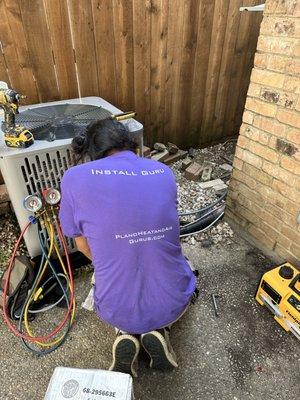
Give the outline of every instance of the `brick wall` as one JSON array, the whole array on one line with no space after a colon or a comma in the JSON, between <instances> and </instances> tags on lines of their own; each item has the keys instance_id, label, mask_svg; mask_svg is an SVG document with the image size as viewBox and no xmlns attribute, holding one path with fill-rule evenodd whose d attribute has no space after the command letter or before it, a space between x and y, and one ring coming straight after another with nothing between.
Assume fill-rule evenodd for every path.
<instances>
[{"instance_id":1,"label":"brick wall","mask_svg":"<svg viewBox=\"0 0 300 400\"><path fill-rule=\"evenodd\" d=\"M300 17L300 2L296 0L267 0L251 77L234 163L234 168L229 191L227 217L249 239L259 247L277 258L286 259L298 264L300 259Z\"/></svg>"}]
</instances>

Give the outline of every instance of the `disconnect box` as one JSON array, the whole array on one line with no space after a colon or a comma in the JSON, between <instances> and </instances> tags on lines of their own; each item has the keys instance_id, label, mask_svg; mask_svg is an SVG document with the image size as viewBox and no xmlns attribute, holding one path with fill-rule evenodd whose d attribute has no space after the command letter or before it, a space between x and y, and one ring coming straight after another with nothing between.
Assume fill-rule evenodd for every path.
<instances>
[{"instance_id":1,"label":"disconnect box","mask_svg":"<svg viewBox=\"0 0 300 400\"><path fill-rule=\"evenodd\" d=\"M44 400L63 400L67 399L78 400L97 400L104 399L127 400L133 400L134 398L132 379L130 375L123 373L99 370L69 368L61 367L56 367L49 384Z\"/></svg>"},{"instance_id":2,"label":"disconnect box","mask_svg":"<svg viewBox=\"0 0 300 400\"><path fill-rule=\"evenodd\" d=\"M23 199L29 195L40 195L43 190L50 188L60 189L60 182L64 173L72 164L72 158L70 148L71 141L75 134L79 133L89 122L121 113L121 111L106 101L98 97L88 97L84 98L33 105L20 108L20 113L16 117L16 123L20 123L33 133L35 141L30 147L23 149L5 147L3 135L0 135L0 167L10 198L13 207L21 229L27 224L30 213L23 208ZM30 257L39 256L41 252L36 227L32 226L24 237ZM125 125L132 135L133 139L138 143L141 155L143 147L143 125L131 118L120 122ZM68 240L69 251L72 252L75 248L72 240Z\"/></svg>"}]
</instances>

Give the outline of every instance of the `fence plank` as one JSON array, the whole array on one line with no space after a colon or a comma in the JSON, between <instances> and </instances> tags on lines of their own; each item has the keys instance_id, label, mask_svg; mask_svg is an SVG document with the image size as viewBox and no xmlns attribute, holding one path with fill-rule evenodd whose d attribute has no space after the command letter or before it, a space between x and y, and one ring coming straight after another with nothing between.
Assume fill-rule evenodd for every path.
<instances>
[{"instance_id":1,"label":"fence plank","mask_svg":"<svg viewBox=\"0 0 300 400\"><path fill-rule=\"evenodd\" d=\"M238 133L238 129L236 129L235 116L239 101L241 87L249 84L249 82L243 82L243 71L245 67L247 49L249 45L249 41L251 42L257 40L257 33L254 37L250 35L251 33L251 26L253 24L256 13L242 12L240 16L237 39L234 49L234 53L232 57L231 76L228 92L228 97L229 101L227 103L225 115L226 121L226 127L231 136ZM259 4L259 0L244 0L242 5L255 5ZM244 94L244 99L247 97Z\"/></svg>"},{"instance_id":2,"label":"fence plank","mask_svg":"<svg viewBox=\"0 0 300 400\"><path fill-rule=\"evenodd\" d=\"M209 142L213 126L215 105L216 97L218 88L219 76L222 54L222 50L224 42L227 19L229 4L228 0L220 0L215 2L213 26L212 28L213 32L211 43L210 58L209 56L208 71L205 92L205 100L201 130L201 141L205 143Z\"/></svg>"},{"instance_id":3,"label":"fence plank","mask_svg":"<svg viewBox=\"0 0 300 400\"><path fill-rule=\"evenodd\" d=\"M30 60L26 41L23 36L25 36L19 4L17 0L1 1L1 22L0 29L2 42L4 42L5 56L8 68L9 77L12 87L19 91L28 97L21 102L27 104L38 102L39 98Z\"/></svg>"},{"instance_id":4,"label":"fence plank","mask_svg":"<svg viewBox=\"0 0 300 400\"><path fill-rule=\"evenodd\" d=\"M198 26L197 43L195 58L194 75L191 77L192 81L191 101L190 112L189 145L195 147L201 143L201 138L200 134L203 115L203 111L205 100L205 91L209 60L210 49L212 33L214 11L215 1L209 0L202 0L200 3Z\"/></svg>"},{"instance_id":5,"label":"fence plank","mask_svg":"<svg viewBox=\"0 0 300 400\"><path fill-rule=\"evenodd\" d=\"M70 16L71 28L73 36L79 85L80 94L82 97L89 96L99 95L97 67L97 59L95 46L94 29L92 6L90 0L68 1Z\"/></svg>"},{"instance_id":6,"label":"fence plank","mask_svg":"<svg viewBox=\"0 0 300 400\"><path fill-rule=\"evenodd\" d=\"M48 29L45 11L43 2L36 0L24 0L19 1L24 29L29 51L29 56L36 80L40 99L44 101L58 100L60 98L58 88L54 66L51 45L51 41ZM17 41L23 41L25 37L19 37Z\"/></svg>"},{"instance_id":7,"label":"fence plank","mask_svg":"<svg viewBox=\"0 0 300 400\"><path fill-rule=\"evenodd\" d=\"M219 82L216 97L214 113L214 118L212 128L216 141L224 135L223 128L227 102L232 100L228 98L228 92L231 75L231 69L235 44L238 32L240 13L239 8L242 4L242 0L230 0L227 21L225 36L221 59L221 65L218 78Z\"/></svg>"},{"instance_id":8,"label":"fence plank","mask_svg":"<svg viewBox=\"0 0 300 400\"><path fill-rule=\"evenodd\" d=\"M165 91L165 113L164 136L165 141L176 141L176 113L179 108L178 103L180 101L179 96L180 69L181 59L181 51L183 40L182 34L184 25L184 2L181 0L173 0L169 2L168 19L167 59L167 69Z\"/></svg>"},{"instance_id":9,"label":"fence plank","mask_svg":"<svg viewBox=\"0 0 300 400\"><path fill-rule=\"evenodd\" d=\"M134 58L134 109L137 113L137 119L144 124L145 142L148 145L150 141L150 106L151 108L150 99L150 55L150 21L149 14L150 0L146 2L143 0L135 0L133 3L133 36Z\"/></svg>"},{"instance_id":10,"label":"fence plank","mask_svg":"<svg viewBox=\"0 0 300 400\"><path fill-rule=\"evenodd\" d=\"M198 22L200 0L185 1L184 12L184 17L183 40L181 52L180 81L179 79L179 98L178 107L175 114L177 118L175 142L184 147L186 141L189 141L190 119L190 113L192 89L193 80L191 78L194 74L196 50L197 48Z\"/></svg>"},{"instance_id":11,"label":"fence plank","mask_svg":"<svg viewBox=\"0 0 300 400\"><path fill-rule=\"evenodd\" d=\"M256 32L259 32L261 22L263 17L262 13L254 13L255 14L251 19L250 28L248 36L248 40L247 45L245 49L245 61L243 65L242 70L241 78L239 86L239 94L238 99L235 110L233 110L233 116L234 114L232 132L238 135L239 128L242 122L242 116L244 109L248 88L250 80L250 76L254 61L254 56L257 45L258 36ZM261 4L259 0L254 0L252 5L256 5ZM246 4L249 5L249 2Z\"/></svg>"},{"instance_id":12,"label":"fence plank","mask_svg":"<svg viewBox=\"0 0 300 400\"><path fill-rule=\"evenodd\" d=\"M66 0L44 0L45 7L47 15L52 46L57 73L58 85L61 99L75 98L79 96L74 58L73 47L69 22L67 4Z\"/></svg>"},{"instance_id":13,"label":"fence plank","mask_svg":"<svg viewBox=\"0 0 300 400\"><path fill-rule=\"evenodd\" d=\"M134 75L133 54L133 23L132 19L133 13L133 0L113 0L114 27L115 47L115 60L116 76L117 98L117 105L124 111L129 110L134 108L134 80L133 73Z\"/></svg>"},{"instance_id":14,"label":"fence plank","mask_svg":"<svg viewBox=\"0 0 300 400\"><path fill-rule=\"evenodd\" d=\"M149 8L151 29L151 49L150 72L150 95L151 109L150 142L156 142L159 138L163 137L165 104L165 86L167 62L167 45L168 23L168 0L152 0L151 5Z\"/></svg>"},{"instance_id":15,"label":"fence plank","mask_svg":"<svg viewBox=\"0 0 300 400\"><path fill-rule=\"evenodd\" d=\"M97 58L97 70L99 86L99 95L114 105L116 102L116 88L115 65L114 35L113 26L113 10L112 3L109 1L99 2L99 0L92 0L92 6L94 21L95 42Z\"/></svg>"}]
</instances>

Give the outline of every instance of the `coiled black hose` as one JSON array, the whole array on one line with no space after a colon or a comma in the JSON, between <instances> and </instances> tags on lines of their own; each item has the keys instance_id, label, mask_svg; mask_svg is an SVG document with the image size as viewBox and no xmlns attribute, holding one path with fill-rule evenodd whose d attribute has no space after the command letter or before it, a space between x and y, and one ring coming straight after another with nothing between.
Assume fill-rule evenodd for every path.
<instances>
[{"instance_id":1,"label":"coiled black hose","mask_svg":"<svg viewBox=\"0 0 300 400\"><path fill-rule=\"evenodd\" d=\"M198 210L194 211L190 211L179 213L179 217L195 215L197 219L184 225L181 225L180 230L180 237L183 237L198 233L203 232L207 230L213 226L223 217L225 210L225 205L222 201L226 198L227 192L226 190L217 200L210 204Z\"/></svg>"}]
</instances>

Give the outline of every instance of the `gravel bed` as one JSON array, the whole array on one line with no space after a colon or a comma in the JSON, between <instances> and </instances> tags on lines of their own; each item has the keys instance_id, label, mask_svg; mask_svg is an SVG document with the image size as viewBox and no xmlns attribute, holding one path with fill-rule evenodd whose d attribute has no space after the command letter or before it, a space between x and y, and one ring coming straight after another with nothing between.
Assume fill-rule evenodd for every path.
<instances>
[{"instance_id":1,"label":"gravel bed","mask_svg":"<svg viewBox=\"0 0 300 400\"><path fill-rule=\"evenodd\" d=\"M17 239L20 233L19 226L14 214L13 213L9 213L4 215L0 216L0 271L6 268L9 258L12 253ZM24 254L28 254L24 243L22 243L16 255Z\"/></svg>"},{"instance_id":2,"label":"gravel bed","mask_svg":"<svg viewBox=\"0 0 300 400\"><path fill-rule=\"evenodd\" d=\"M181 170L182 161L177 161L171 165L177 181L178 195L178 200L179 204L178 209L179 213L197 210L212 203L219 198L214 189L208 189L204 190L200 187L199 182L190 181L184 177L184 171ZM192 150L193 156L191 160L198 163L212 166L212 175L211 179L222 179L224 183L228 184L230 179L230 172L224 170L220 165L232 163L236 144L236 140L230 140L222 144L220 144L202 149ZM201 243L203 247L209 247L214 244L232 244L233 232L229 225L225 221L221 221L215 226L206 232L195 234L188 237L182 238L182 242L193 245L197 242ZM182 218L183 221L191 222L194 218L194 216Z\"/></svg>"}]
</instances>

